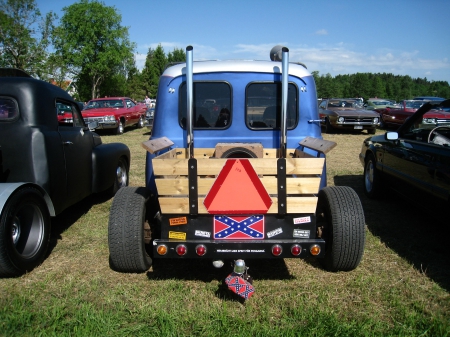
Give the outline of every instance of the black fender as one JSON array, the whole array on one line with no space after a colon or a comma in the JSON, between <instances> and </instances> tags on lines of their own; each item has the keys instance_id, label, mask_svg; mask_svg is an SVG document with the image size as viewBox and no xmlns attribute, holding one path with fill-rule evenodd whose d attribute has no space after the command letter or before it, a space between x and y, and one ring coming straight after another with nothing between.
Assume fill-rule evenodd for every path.
<instances>
[{"instance_id":1,"label":"black fender","mask_svg":"<svg viewBox=\"0 0 450 337\"><path fill-rule=\"evenodd\" d=\"M130 164L130 151L127 145L120 143L110 143L108 144L102 144L94 148L92 154L93 175L92 178L92 192L97 193L101 192L112 186L115 180L117 163L121 157L125 158L129 170Z\"/></svg>"}]
</instances>

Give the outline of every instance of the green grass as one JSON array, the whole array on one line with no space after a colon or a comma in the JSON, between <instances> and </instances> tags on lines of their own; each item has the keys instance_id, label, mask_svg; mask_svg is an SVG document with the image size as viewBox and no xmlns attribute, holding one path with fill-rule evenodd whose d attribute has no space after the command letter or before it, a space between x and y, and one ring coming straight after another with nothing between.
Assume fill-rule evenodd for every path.
<instances>
[{"instance_id":1,"label":"green grass","mask_svg":"<svg viewBox=\"0 0 450 337\"><path fill-rule=\"evenodd\" d=\"M143 274L123 274L112 271L108 263L107 226L111 201L92 196L66 211L52 221L53 228L51 251L42 265L22 277L0 279L0 335L9 336L450 336L450 263L447 240L449 230L426 212L395 196L378 201L368 200L361 191L362 167L357 157L363 140L368 135L324 135L339 144L327 158L329 184L352 186L360 196L365 212L367 228L367 238L365 254L359 267L352 272L328 273L315 260L247 260L256 290L255 295L244 303L223 287L222 281L231 268L216 269L206 262L156 261L150 270ZM103 142L121 141L127 144L132 152L131 185L142 186L144 182L145 151L140 144L149 138L145 129L129 130L122 136L103 136Z\"/></svg>"}]
</instances>

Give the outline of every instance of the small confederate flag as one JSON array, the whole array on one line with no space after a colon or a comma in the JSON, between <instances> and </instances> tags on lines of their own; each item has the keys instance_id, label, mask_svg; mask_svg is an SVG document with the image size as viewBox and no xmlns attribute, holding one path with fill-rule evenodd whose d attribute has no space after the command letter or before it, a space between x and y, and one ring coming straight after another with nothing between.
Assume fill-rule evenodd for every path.
<instances>
[{"instance_id":1,"label":"small confederate flag","mask_svg":"<svg viewBox=\"0 0 450 337\"><path fill-rule=\"evenodd\" d=\"M214 216L214 239L264 239L264 215L244 216L222 216Z\"/></svg>"},{"instance_id":2,"label":"small confederate flag","mask_svg":"<svg viewBox=\"0 0 450 337\"><path fill-rule=\"evenodd\" d=\"M245 280L239 275L233 272L225 279L225 283L226 283L229 289L238 295L246 299L250 298L253 294L254 292L254 288L249 282Z\"/></svg>"}]
</instances>

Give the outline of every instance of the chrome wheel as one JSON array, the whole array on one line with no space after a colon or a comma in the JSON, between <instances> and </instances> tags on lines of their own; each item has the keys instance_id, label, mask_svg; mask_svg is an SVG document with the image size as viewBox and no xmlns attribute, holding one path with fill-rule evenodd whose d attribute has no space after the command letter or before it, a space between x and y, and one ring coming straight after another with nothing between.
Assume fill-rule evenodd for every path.
<instances>
[{"instance_id":1,"label":"chrome wheel","mask_svg":"<svg viewBox=\"0 0 450 337\"><path fill-rule=\"evenodd\" d=\"M374 174L374 165L371 159L366 163L365 178L365 188L367 192L371 192L373 188Z\"/></svg>"},{"instance_id":2,"label":"chrome wheel","mask_svg":"<svg viewBox=\"0 0 450 337\"><path fill-rule=\"evenodd\" d=\"M128 185L128 176L127 169L126 165L122 159L120 159L118 165L116 169L116 175L117 189L124 187Z\"/></svg>"}]
</instances>

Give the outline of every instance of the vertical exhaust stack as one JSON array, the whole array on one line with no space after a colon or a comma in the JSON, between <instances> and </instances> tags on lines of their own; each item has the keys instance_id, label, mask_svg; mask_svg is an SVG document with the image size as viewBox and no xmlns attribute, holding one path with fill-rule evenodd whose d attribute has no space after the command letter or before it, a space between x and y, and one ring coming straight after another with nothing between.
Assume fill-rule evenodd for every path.
<instances>
[{"instance_id":1,"label":"vertical exhaust stack","mask_svg":"<svg viewBox=\"0 0 450 337\"><path fill-rule=\"evenodd\" d=\"M194 150L193 127L193 46L186 46L186 77L187 99L187 116L186 120L187 142L187 151L189 158L194 158Z\"/></svg>"},{"instance_id":2,"label":"vertical exhaust stack","mask_svg":"<svg viewBox=\"0 0 450 337\"><path fill-rule=\"evenodd\" d=\"M281 118L281 122L280 124L281 128L280 132L281 136L280 143L280 158L286 158L287 136L287 112L288 88L289 66L289 49L283 46L282 51L282 97Z\"/></svg>"}]
</instances>

